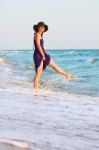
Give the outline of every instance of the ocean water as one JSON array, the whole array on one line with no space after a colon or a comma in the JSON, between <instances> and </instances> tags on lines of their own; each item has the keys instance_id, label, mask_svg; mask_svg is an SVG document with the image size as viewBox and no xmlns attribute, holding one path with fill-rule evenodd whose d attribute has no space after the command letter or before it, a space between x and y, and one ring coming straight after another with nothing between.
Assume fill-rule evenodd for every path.
<instances>
[{"instance_id":1,"label":"ocean water","mask_svg":"<svg viewBox=\"0 0 99 150\"><path fill-rule=\"evenodd\" d=\"M76 79L69 80L65 79L62 75L57 74L52 68L48 67L47 67L46 71L43 72L40 83L40 88L47 88L47 90L50 90L56 92L66 92L74 94L81 94L86 95L99 96L99 50L48 50L48 52L51 56L54 61L63 69L66 71L70 72L77 75ZM13 78L17 84L20 84L20 80L25 82L21 85L24 86L32 81L33 79L34 74L35 74L33 61L32 57L33 53L33 50L1 50L0 53L0 59L3 59L9 61L9 63L0 65L0 69L2 73L1 72L0 77L3 76L3 78L9 80Z\"/></svg>"},{"instance_id":2,"label":"ocean water","mask_svg":"<svg viewBox=\"0 0 99 150\"><path fill-rule=\"evenodd\" d=\"M77 75L77 78L73 79L67 79L63 76L55 72L52 68L48 67L46 69L43 73L41 77L40 83L40 87L39 91L37 95L35 95L33 87L33 78L35 73L34 69L33 58L33 50L0 50L0 150L65 150L84 150L82 149L91 150L99 150L99 50L72 50L47 50L47 51L55 62L62 68L67 71Z\"/></svg>"}]
</instances>

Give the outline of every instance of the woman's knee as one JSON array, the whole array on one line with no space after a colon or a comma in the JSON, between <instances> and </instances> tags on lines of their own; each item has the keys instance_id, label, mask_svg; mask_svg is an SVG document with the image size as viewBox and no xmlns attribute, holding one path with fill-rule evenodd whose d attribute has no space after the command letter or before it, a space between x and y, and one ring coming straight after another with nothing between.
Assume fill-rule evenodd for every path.
<instances>
[{"instance_id":1,"label":"woman's knee","mask_svg":"<svg viewBox=\"0 0 99 150\"><path fill-rule=\"evenodd\" d=\"M43 62L41 62L41 64L37 69L36 75L39 77L40 76L41 76L43 69Z\"/></svg>"},{"instance_id":2,"label":"woman's knee","mask_svg":"<svg viewBox=\"0 0 99 150\"><path fill-rule=\"evenodd\" d=\"M55 66L55 62L51 59L49 65L49 66L54 67Z\"/></svg>"},{"instance_id":3,"label":"woman's knee","mask_svg":"<svg viewBox=\"0 0 99 150\"><path fill-rule=\"evenodd\" d=\"M41 78L40 77L42 73L43 72L37 72L36 75L37 78Z\"/></svg>"}]
</instances>

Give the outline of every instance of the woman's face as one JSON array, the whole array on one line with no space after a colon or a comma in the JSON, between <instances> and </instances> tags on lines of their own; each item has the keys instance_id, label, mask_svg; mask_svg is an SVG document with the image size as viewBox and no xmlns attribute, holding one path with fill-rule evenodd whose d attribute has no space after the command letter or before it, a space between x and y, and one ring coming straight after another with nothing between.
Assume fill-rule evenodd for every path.
<instances>
[{"instance_id":1,"label":"woman's face","mask_svg":"<svg viewBox=\"0 0 99 150\"><path fill-rule=\"evenodd\" d=\"M45 28L44 26L40 26L38 29L39 32L44 32Z\"/></svg>"}]
</instances>

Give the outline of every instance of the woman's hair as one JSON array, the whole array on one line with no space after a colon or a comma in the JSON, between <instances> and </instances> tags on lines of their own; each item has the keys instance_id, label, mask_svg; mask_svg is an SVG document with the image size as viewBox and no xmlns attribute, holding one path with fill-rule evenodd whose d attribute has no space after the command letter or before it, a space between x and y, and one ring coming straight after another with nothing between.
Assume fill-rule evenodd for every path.
<instances>
[{"instance_id":1,"label":"woman's hair","mask_svg":"<svg viewBox=\"0 0 99 150\"><path fill-rule=\"evenodd\" d=\"M39 22L36 26L36 23L33 27L34 31L37 32L39 28L39 27L43 26L45 29L44 33L45 32L48 31L48 26L43 22Z\"/></svg>"},{"instance_id":2,"label":"woman's hair","mask_svg":"<svg viewBox=\"0 0 99 150\"><path fill-rule=\"evenodd\" d=\"M34 25L33 28L36 33L38 30L38 29L37 25Z\"/></svg>"}]
</instances>

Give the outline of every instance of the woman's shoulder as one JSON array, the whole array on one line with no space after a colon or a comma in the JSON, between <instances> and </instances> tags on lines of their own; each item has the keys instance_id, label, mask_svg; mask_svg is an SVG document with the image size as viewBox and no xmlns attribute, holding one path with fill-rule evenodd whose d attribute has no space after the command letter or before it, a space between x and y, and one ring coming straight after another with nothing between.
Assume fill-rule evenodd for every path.
<instances>
[{"instance_id":1,"label":"woman's shoulder","mask_svg":"<svg viewBox=\"0 0 99 150\"><path fill-rule=\"evenodd\" d=\"M34 33L34 40L39 39L41 39L41 37L39 33Z\"/></svg>"}]
</instances>

